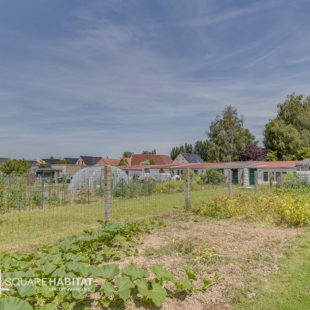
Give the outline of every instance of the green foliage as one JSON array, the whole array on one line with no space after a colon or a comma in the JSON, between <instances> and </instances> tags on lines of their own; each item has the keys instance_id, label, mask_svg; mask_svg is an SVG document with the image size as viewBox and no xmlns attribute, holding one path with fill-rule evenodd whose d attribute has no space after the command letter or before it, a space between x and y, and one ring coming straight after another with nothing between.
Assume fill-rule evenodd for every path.
<instances>
[{"instance_id":1,"label":"green foliage","mask_svg":"<svg viewBox=\"0 0 310 310\"><path fill-rule=\"evenodd\" d=\"M284 103L278 105L278 113L277 117L266 124L264 134L264 142L265 146L273 151L276 151L277 157L280 160L285 160L294 159L298 151L310 145L310 97L305 97L302 95L297 95L293 93L287 96L287 98Z\"/></svg>"},{"instance_id":2,"label":"green foliage","mask_svg":"<svg viewBox=\"0 0 310 310\"><path fill-rule=\"evenodd\" d=\"M127 160L123 158L122 158L119 163L118 166L127 166L128 164Z\"/></svg>"},{"instance_id":3,"label":"green foliage","mask_svg":"<svg viewBox=\"0 0 310 310\"><path fill-rule=\"evenodd\" d=\"M295 155L295 159L298 160L303 160L309 158L310 158L310 146L306 147L304 147L296 151Z\"/></svg>"},{"instance_id":4,"label":"green foliage","mask_svg":"<svg viewBox=\"0 0 310 310\"><path fill-rule=\"evenodd\" d=\"M207 201L202 201L194 207L194 211L197 215L212 217L220 219L229 218L237 216L244 216L255 221L268 221L277 224L285 224L289 226L303 226L310 223L310 211L309 196L310 195L296 192L286 192L278 189L275 193L260 193L255 195L251 193L237 193L230 197L228 196L219 196L214 199Z\"/></svg>"},{"instance_id":5,"label":"green foliage","mask_svg":"<svg viewBox=\"0 0 310 310\"><path fill-rule=\"evenodd\" d=\"M147 150L142 151L142 154L156 154L156 150L154 149L151 151L145 151Z\"/></svg>"},{"instance_id":6,"label":"green foliage","mask_svg":"<svg viewBox=\"0 0 310 310\"><path fill-rule=\"evenodd\" d=\"M122 157L128 158L132 157L133 153L133 152L126 151L124 152Z\"/></svg>"},{"instance_id":7,"label":"green foliage","mask_svg":"<svg viewBox=\"0 0 310 310\"><path fill-rule=\"evenodd\" d=\"M21 175L27 174L30 168L29 164L26 160L22 159L21 160L15 159L11 159L13 160L9 160L2 165L1 168L0 168L3 173L3 174L10 175L10 174Z\"/></svg>"},{"instance_id":8,"label":"green foliage","mask_svg":"<svg viewBox=\"0 0 310 310\"><path fill-rule=\"evenodd\" d=\"M155 162L152 158L149 163L151 165L155 165Z\"/></svg>"},{"instance_id":9,"label":"green foliage","mask_svg":"<svg viewBox=\"0 0 310 310\"><path fill-rule=\"evenodd\" d=\"M221 116L217 114L216 120L211 123L209 130L207 134L209 138L208 145L208 161L215 161L220 162L233 161L238 160L239 154L248 144L256 144L255 138L248 129L244 128L243 123L243 119L239 117L236 109L231 106L227 106L224 110Z\"/></svg>"},{"instance_id":10,"label":"green foliage","mask_svg":"<svg viewBox=\"0 0 310 310\"><path fill-rule=\"evenodd\" d=\"M277 151L271 151L267 153L266 158L267 161L277 161L278 159Z\"/></svg>"},{"instance_id":11,"label":"green foliage","mask_svg":"<svg viewBox=\"0 0 310 310\"><path fill-rule=\"evenodd\" d=\"M186 143L185 144L180 146L181 147L173 147L170 153L170 156L173 161L179 154L183 152L186 153L192 153L197 154L205 161L209 160L208 159L208 141L206 140L202 140L200 141L196 141L194 145Z\"/></svg>"},{"instance_id":12,"label":"green foliage","mask_svg":"<svg viewBox=\"0 0 310 310\"><path fill-rule=\"evenodd\" d=\"M201 181L203 183L217 185L223 183L224 179L224 175L219 171L215 169L211 168L207 169L206 168L206 173L200 175Z\"/></svg>"},{"instance_id":13,"label":"green foliage","mask_svg":"<svg viewBox=\"0 0 310 310\"><path fill-rule=\"evenodd\" d=\"M298 177L295 171L294 173L293 173L286 175L284 183L284 188L291 189L298 189L302 190L303 189L306 191L310 189L310 182L306 179L303 180L303 179L298 178Z\"/></svg>"},{"instance_id":14,"label":"green foliage","mask_svg":"<svg viewBox=\"0 0 310 310\"><path fill-rule=\"evenodd\" d=\"M141 221L123 224L107 222L99 229L86 231L80 236L65 237L58 245L46 247L40 253L16 254L0 254L0 267L3 272L3 278L10 277L17 279L43 278L48 279L55 278L60 279L66 277L67 279L78 278L90 278L98 280L88 284L71 284L67 290L50 290L51 287L38 283L15 287L11 287L9 292L4 291L0 303L0 309L82 309L86 304L90 304L95 300L100 301L103 306L109 308L117 304L123 309L129 299L139 302L149 302L160 308L168 294L172 297L180 293L189 293L195 289L205 289L203 288L196 288L193 282L198 280L194 272L187 266L185 270L188 280L176 277L172 273L161 266L153 266L150 271L132 264L120 269L118 264L101 264L104 262L119 259L121 255L129 255L127 243L135 243L141 234L148 232L156 225L161 223ZM126 244L115 242L116 238L125 240ZM56 288L59 284L54 284Z\"/></svg>"}]
</instances>

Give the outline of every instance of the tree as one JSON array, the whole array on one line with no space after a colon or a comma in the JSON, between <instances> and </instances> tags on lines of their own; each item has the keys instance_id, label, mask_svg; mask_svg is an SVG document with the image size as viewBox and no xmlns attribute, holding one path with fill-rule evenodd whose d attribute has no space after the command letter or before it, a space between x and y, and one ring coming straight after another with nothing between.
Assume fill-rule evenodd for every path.
<instances>
[{"instance_id":1,"label":"tree","mask_svg":"<svg viewBox=\"0 0 310 310\"><path fill-rule=\"evenodd\" d=\"M246 145L251 144L258 144L254 137L248 129L244 128L243 119L238 117L237 110L231 106L227 106L222 113L223 116L217 115L216 120L212 122L209 128L209 132L206 133L209 139L207 147L208 151L208 160L221 162L238 160L239 155L240 151L244 149Z\"/></svg>"},{"instance_id":2,"label":"tree","mask_svg":"<svg viewBox=\"0 0 310 310\"><path fill-rule=\"evenodd\" d=\"M303 95L297 95L294 93L287 96L285 102L277 106L278 112L276 118L268 122L265 127L264 134L264 143L265 147L271 149L272 151L276 152L278 160L287 160L296 158L297 154L296 153L297 151L310 146L310 97L306 97Z\"/></svg>"},{"instance_id":3,"label":"tree","mask_svg":"<svg viewBox=\"0 0 310 310\"><path fill-rule=\"evenodd\" d=\"M194 150L193 153L197 154L205 161L209 160L208 159L208 141L206 140L204 141L196 141L194 146Z\"/></svg>"},{"instance_id":4,"label":"tree","mask_svg":"<svg viewBox=\"0 0 310 310\"><path fill-rule=\"evenodd\" d=\"M146 150L142 151L142 154L156 154L156 150L154 149L151 151L144 151Z\"/></svg>"},{"instance_id":5,"label":"tree","mask_svg":"<svg viewBox=\"0 0 310 310\"><path fill-rule=\"evenodd\" d=\"M309 158L310 158L310 146L308 147L304 147L299 150L298 149L296 153L295 154L295 159L299 160L303 160Z\"/></svg>"},{"instance_id":6,"label":"tree","mask_svg":"<svg viewBox=\"0 0 310 310\"><path fill-rule=\"evenodd\" d=\"M155 162L152 158L149 163L151 165L155 165Z\"/></svg>"},{"instance_id":7,"label":"tree","mask_svg":"<svg viewBox=\"0 0 310 310\"><path fill-rule=\"evenodd\" d=\"M170 154L171 159L174 160L179 154L183 152L186 153L193 153L193 145L189 143L184 143L186 144L179 146L181 147L173 147Z\"/></svg>"},{"instance_id":8,"label":"tree","mask_svg":"<svg viewBox=\"0 0 310 310\"><path fill-rule=\"evenodd\" d=\"M133 153L133 152L126 151L124 152L122 157L124 157L128 158L132 157Z\"/></svg>"},{"instance_id":9,"label":"tree","mask_svg":"<svg viewBox=\"0 0 310 310\"><path fill-rule=\"evenodd\" d=\"M119 163L118 166L127 166L128 164L127 160L123 158L122 158Z\"/></svg>"},{"instance_id":10,"label":"tree","mask_svg":"<svg viewBox=\"0 0 310 310\"><path fill-rule=\"evenodd\" d=\"M242 161L265 161L266 159L266 157L269 151L268 149L261 147L258 146L254 144L250 144L252 145L247 145L239 154L239 160Z\"/></svg>"},{"instance_id":11,"label":"tree","mask_svg":"<svg viewBox=\"0 0 310 310\"><path fill-rule=\"evenodd\" d=\"M22 159L21 160L15 159L11 159L13 160L8 160L5 164L0 167L2 168L0 168L3 173L8 175L11 174L23 175L29 172L30 166L28 162L26 160Z\"/></svg>"}]
</instances>

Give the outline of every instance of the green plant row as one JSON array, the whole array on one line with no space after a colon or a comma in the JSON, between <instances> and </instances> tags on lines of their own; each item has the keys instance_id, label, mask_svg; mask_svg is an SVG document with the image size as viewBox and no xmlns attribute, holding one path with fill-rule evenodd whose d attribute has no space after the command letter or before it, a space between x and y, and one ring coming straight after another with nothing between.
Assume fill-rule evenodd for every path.
<instances>
[{"instance_id":1,"label":"green plant row","mask_svg":"<svg viewBox=\"0 0 310 310\"><path fill-rule=\"evenodd\" d=\"M264 221L271 222L277 225L299 226L299 227L307 225L310 223L310 199L309 195L295 190L288 192L286 189L260 193L256 194L246 192L233 194L231 197L222 195L210 200L199 202L193 209L194 213L205 216L222 219L241 216L245 216L254 221Z\"/></svg>"},{"instance_id":2,"label":"green plant row","mask_svg":"<svg viewBox=\"0 0 310 310\"><path fill-rule=\"evenodd\" d=\"M65 237L60 243L54 246L45 247L40 253L0 254L0 265L3 279L16 279L15 285L7 282L9 291L3 291L0 300L0 309L12 309L16 310L27 309L90 309L95 304L104 307L123 307L130 299L143 304L153 304L160 307L167 296L173 296L181 292L189 293L195 289L200 289L194 283L198 279L190 268L185 267L186 278L178 278L161 266L154 266L150 268L142 268L132 264L121 269L117 263L105 264L119 259L124 255L138 255L137 251L132 251L132 245L142 239L142 234L150 232L154 227L165 225L162 221L141 221L123 224L107 222L99 229L86 231L80 236ZM53 279L52 285L35 281L39 279ZM69 282L64 291L60 289L59 284L63 284L64 278ZM204 288L213 283L209 280L204 280ZM85 280L78 283L72 280L77 278ZM176 288L172 290L169 282ZM90 283L84 281L91 279ZM19 283L18 279L25 281Z\"/></svg>"}]
</instances>

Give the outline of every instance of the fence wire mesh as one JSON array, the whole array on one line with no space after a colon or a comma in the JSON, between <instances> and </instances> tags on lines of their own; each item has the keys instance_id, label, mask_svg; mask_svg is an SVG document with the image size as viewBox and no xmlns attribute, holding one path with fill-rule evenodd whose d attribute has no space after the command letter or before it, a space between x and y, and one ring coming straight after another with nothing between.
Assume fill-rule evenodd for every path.
<instances>
[{"instance_id":1,"label":"fence wire mesh","mask_svg":"<svg viewBox=\"0 0 310 310\"><path fill-rule=\"evenodd\" d=\"M46 244L51 244L66 236L80 233L84 230L98 227L105 221L104 210L104 192L102 167L97 167L89 171L76 174L69 184L66 177L56 180L42 176L38 178L29 178L21 176L1 176L0 181L0 252L7 251L28 251ZM184 208L185 179L183 175L179 181L165 175L149 175L137 176L112 167L111 184L112 220L119 221L129 221L171 213L175 213ZM227 191L221 180L208 182L200 176L191 173L190 190L191 201L193 202L205 199L213 192L222 192Z\"/></svg>"}]
</instances>

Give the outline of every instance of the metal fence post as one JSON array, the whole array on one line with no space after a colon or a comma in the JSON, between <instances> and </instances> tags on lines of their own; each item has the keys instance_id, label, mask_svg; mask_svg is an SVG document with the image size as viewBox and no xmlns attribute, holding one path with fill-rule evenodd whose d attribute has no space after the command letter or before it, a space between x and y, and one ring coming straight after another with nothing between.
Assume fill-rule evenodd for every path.
<instances>
[{"instance_id":1,"label":"metal fence post","mask_svg":"<svg viewBox=\"0 0 310 310\"><path fill-rule=\"evenodd\" d=\"M41 207L43 210L44 206L44 172L42 176L41 175L42 180L41 195Z\"/></svg>"},{"instance_id":2,"label":"metal fence post","mask_svg":"<svg viewBox=\"0 0 310 310\"><path fill-rule=\"evenodd\" d=\"M105 166L104 169L104 198L105 214L105 218L107 221L111 220L111 167L109 166Z\"/></svg>"},{"instance_id":3,"label":"metal fence post","mask_svg":"<svg viewBox=\"0 0 310 310\"><path fill-rule=\"evenodd\" d=\"M190 172L189 168L186 168L186 175L185 192L185 208L186 210L190 209L191 205L190 202Z\"/></svg>"},{"instance_id":4,"label":"metal fence post","mask_svg":"<svg viewBox=\"0 0 310 310\"><path fill-rule=\"evenodd\" d=\"M231 196L232 192L232 171L230 168L228 171L228 195Z\"/></svg>"}]
</instances>

